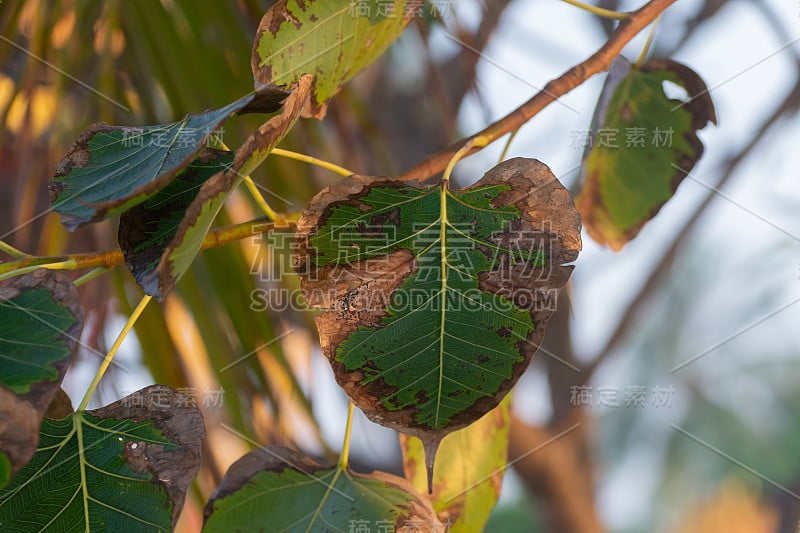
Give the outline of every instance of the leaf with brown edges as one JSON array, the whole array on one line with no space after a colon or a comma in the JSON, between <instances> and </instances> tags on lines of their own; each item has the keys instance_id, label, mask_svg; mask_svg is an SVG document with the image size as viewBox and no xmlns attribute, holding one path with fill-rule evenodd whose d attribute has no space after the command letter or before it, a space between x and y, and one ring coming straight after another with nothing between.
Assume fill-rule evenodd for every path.
<instances>
[{"instance_id":1,"label":"leaf with brown edges","mask_svg":"<svg viewBox=\"0 0 800 533\"><path fill-rule=\"evenodd\" d=\"M368 417L379 423L420 438L426 446L430 471L438 442L447 434L472 423L497 405L517 381L538 348L546 323L554 309L557 290L567 282L580 248L580 220L569 193L542 162L519 158L499 164L471 187L456 191L382 178L351 175L313 197L298 224L298 245L293 259L308 303L323 310L317 321L322 351L331 362L337 381Z\"/></svg>"}]
</instances>

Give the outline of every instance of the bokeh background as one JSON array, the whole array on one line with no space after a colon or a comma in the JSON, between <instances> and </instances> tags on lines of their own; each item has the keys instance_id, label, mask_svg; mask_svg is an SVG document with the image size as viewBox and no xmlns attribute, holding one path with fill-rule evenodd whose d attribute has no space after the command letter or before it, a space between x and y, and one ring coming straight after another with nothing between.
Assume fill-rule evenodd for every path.
<instances>
[{"instance_id":1,"label":"bokeh background","mask_svg":"<svg viewBox=\"0 0 800 533\"><path fill-rule=\"evenodd\" d=\"M681 0L661 16L650 55L683 61L704 77L716 105L719 125L701 131L706 153L674 197L620 254L598 247L587 237L569 289L548 329L545 347L515 390L509 460L525 455L507 473L502 498L486 531L743 532L796 532L800 523L800 264L800 119L800 3L796 0ZM0 1L0 238L27 252L45 255L114 249L117 221L107 221L68 235L48 208L47 184L58 161L85 127L96 121L129 125L171 122L189 113L220 107L251 91L250 51L255 29L269 1L198 2L187 0L94 1ZM345 423L346 401L318 350L312 315L277 304L265 309L252 300L257 289L298 289L287 259L290 239L251 239L204 252L164 305L149 305L92 404L103 405L156 381L195 395L209 426L203 466L179 525L181 531L198 531L203 505L230 463L257 444L290 444L324 460L336 458ZM345 87L334 100L324 121L302 121L281 145L369 174L396 175L449 143L496 120L532 96L551 79L593 53L609 37L611 23L557 0L461 0L429 3L387 55ZM588 129L603 77L597 76L542 112L519 132L507 155L540 158L567 186L575 187L582 152L579 139ZM126 270L118 269L80 288L88 318L80 355L64 385L78 399L141 293ZM296 213L315 192L337 179L333 173L273 156L253 175L275 208ZM360 418L355 421L352 465L357 469L402 472L396 434ZM502 141L458 165L455 180L466 186L497 163ZM260 215L246 194L234 193L218 223L247 221ZM235 147L259 124L258 117L242 116L225 123L224 142ZM631 11L640 3L602 0L601 7ZM625 56L635 60L644 44L644 34L626 48Z\"/></svg>"}]
</instances>

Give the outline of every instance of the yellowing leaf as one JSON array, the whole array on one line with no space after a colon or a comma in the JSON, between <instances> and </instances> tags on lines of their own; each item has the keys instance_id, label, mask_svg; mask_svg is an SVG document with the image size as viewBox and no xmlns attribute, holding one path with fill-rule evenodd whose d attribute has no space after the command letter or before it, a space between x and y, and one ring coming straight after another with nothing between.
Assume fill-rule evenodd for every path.
<instances>
[{"instance_id":1,"label":"yellowing leaf","mask_svg":"<svg viewBox=\"0 0 800 533\"><path fill-rule=\"evenodd\" d=\"M482 531L500 495L504 471L507 465L510 395L507 395L499 406L468 427L454 432L443 439L440 446L430 499L441 522L449 526L448 533ZM427 477L425 465L425 452L419 440L401 434L401 443L405 475L419 492L427 491Z\"/></svg>"},{"instance_id":2,"label":"yellowing leaf","mask_svg":"<svg viewBox=\"0 0 800 533\"><path fill-rule=\"evenodd\" d=\"M318 118L324 117L326 104L342 85L377 58L402 32L414 11L407 8L407 1L361 0L357 2L322 0L279 0L267 11L259 25L251 59L253 73L257 85L284 87L296 82L304 74L311 74L314 78L309 115Z\"/></svg>"}]
</instances>

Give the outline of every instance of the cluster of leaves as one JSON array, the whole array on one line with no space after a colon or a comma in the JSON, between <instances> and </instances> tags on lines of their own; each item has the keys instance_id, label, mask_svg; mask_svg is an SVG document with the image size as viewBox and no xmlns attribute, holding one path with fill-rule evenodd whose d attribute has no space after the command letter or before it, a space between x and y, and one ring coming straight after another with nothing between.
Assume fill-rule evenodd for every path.
<instances>
[{"instance_id":1,"label":"cluster of leaves","mask_svg":"<svg viewBox=\"0 0 800 533\"><path fill-rule=\"evenodd\" d=\"M354 520L385 521L399 531L435 527L441 520L470 531L484 523L497 496L506 455L508 394L536 352L552 310L552 293L567 282L581 246L581 216L594 239L619 249L658 211L703 152L695 131L714 119L713 108L696 73L674 62L656 61L634 66L620 59L611 72L596 112L593 130L656 126L672 132L674 142L660 151L593 143L584 156L582 190L575 200L541 161L517 158L501 163L470 188L452 191L447 178L433 186L387 178L352 175L314 196L298 222L294 264L309 304L324 310L317 319L321 347L343 389L369 418L422 441L404 440L406 479L382 473L355 474L345 464L326 469L300 453L281 448L264 448L246 455L232 466L205 509L205 531L246 529L270 522L279 530L346 530ZM176 123L139 127L94 125L85 130L58 167L50 186L52 206L69 230L120 215L118 240L127 266L145 293L162 301L191 266L229 193L260 165L300 117L323 118L328 101L342 85L382 53L410 22L402 0L385 16L353 17L347 3L278 1L261 20L251 59L257 90L219 109L188 115ZM0 356L0 527L9 531L72 530L169 530L178 518L188 486L198 471L204 430L201 412L183 397L162 384L149 387L98 410L71 412L59 386L76 348L83 322L74 286L65 275L37 271L0 288ZM233 152L213 136L232 115L261 112L272 116ZM476 470L466 473L444 459L434 471L434 459L441 442L447 457L475 456ZM684 103L667 97L662 86L667 80L698 96ZM442 443L446 436L469 425L473 439L458 433Z\"/></svg>"}]
</instances>

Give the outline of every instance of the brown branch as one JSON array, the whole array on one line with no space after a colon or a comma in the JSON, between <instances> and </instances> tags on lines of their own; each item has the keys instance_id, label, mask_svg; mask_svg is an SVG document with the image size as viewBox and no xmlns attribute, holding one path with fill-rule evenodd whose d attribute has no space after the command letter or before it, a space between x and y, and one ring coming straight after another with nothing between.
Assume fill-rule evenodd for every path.
<instances>
[{"instance_id":1,"label":"brown branch","mask_svg":"<svg viewBox=\"0 0 800 533\"><path fill-rule=\"evenodd\" d=\"M121 250L112 250L90 253L83 253L58 256L27 256L23 258L5 263L0 263L0 275L27 267L74 261L74 266L63 270L71 270L102 267L109 268L115 267L124 261ZM238 224L212 229L206 236L202 245L202 250L220 246L249 237L276 227L276 226L265 218L261 218ZM291 225L294 221L286 221Z\"/></svg>"},{"instance_id":2,"label":"brown branch","mask_svg":"<svg viewBox=\"0 0 800 533\"><path fill-rule=\"evenodd\" d=\"M586 469L579 457L580 441L576 435L579 431L564 430L560 432L540 427L528 426L512 412L510 421L509 442L509 459L514 461L514 469L522 478L531 491L544 505L549 530L567 533L601 533L603 529L595 509L593 489L587 482Z\"/></svg>"},{"instance_id":3,"label":"brown branch","mask_svg":"<svg viewBox=\"0 0 800 533\"><path fill-rule=\"evenodd\" d=\"M618 56L625 45L643 29L652 22L670 5L677 0L652 0L643 7L632 13L622 22L609 40L594 54L583 62L571 68L557 78L551 81L538 93L511 113L470 137L459 140L443 150L428 157L398 178L402 180L427 180L441 172L456 152L476 137L482 137L492 142L506 134L519 128L548 105L580 85L594 75L607 70L614 58ZM467 155L477 152L481 147L475 147Z\"/></svg>"}]
</instances>

